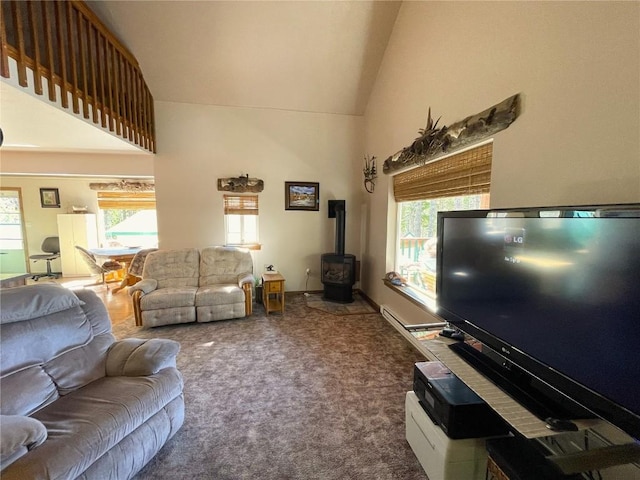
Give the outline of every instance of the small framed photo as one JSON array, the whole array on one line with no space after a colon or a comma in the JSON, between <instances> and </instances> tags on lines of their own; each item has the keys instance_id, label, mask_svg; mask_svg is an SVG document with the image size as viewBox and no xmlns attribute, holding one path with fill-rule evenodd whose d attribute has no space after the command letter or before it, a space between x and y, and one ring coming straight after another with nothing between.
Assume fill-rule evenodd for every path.
<instances>
[{"instance_id":1,"label":"small framed photo","mask_svg":"<svg viewBox=\"0 0 640 480\"><path fill-rule=\"evenodd\" d=\"M56 188L40 188L40 192L41 208L60 208L60 203L59 190Z\"/></svg>"},{"instance_id":2,"label":"small framed photo","mask_svg":"<svg viewBox=\"0 0 640 480\"><path fill-rule=\"evenodd\" d=\"M319 183L305 182L285 182L285 210L319 211Z\"/></svg>"}]
</instances>

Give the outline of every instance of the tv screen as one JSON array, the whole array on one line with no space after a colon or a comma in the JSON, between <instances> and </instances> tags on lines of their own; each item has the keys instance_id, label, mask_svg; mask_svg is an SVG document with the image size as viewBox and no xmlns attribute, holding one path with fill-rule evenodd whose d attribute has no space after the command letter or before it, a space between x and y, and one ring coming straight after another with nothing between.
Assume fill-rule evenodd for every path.
<instances>
[{"instance_id":1,"label":"tv screen","mask_svg":"<svg viewBox=\"0 0 640 480\"><path fill-rule=\"evenodd\" d=\"M599 416L636 438L640 438L640 224L640 205L627 206L610 206L454 212L441 212L438 217L437 313L506 359L508 366L514 365Z\"/></svg>"}]
</instances>

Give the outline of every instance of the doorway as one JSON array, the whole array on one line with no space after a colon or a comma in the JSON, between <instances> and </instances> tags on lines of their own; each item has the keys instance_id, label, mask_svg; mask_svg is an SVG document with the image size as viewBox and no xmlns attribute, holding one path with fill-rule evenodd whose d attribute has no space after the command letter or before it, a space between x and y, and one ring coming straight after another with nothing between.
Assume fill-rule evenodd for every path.
<instances>
[{"instance_id":1,"label":"doorway","mask_svg":"<svg viewBox=\"0 0 640 480\"><path fill-rule=\"evenodd\" d=\"M0 273L25 273L29 271L27 259L28 259L28 253L26 249L25 235L21 188L0 187Z\"/></svg>"}]
</instances>

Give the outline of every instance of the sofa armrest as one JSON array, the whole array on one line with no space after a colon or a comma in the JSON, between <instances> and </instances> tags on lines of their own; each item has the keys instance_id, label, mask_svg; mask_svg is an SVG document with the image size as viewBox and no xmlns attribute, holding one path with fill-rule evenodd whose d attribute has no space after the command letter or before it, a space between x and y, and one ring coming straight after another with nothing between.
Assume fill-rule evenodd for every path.
<instances>
[{"instance_id":1,"label":"sofa armrest","mask_svg":"<svg viewBox=\"0 0 640 480\"><path fill-rule=\"evenodd\" d=\"M254 284L255 280L252 274L250 273L246 273L238 275L238 284L240 288L242 288L244 284L248 283L252 286Z\"/></svg>"},{"instance_id":2,"label":"sofa armrest","mask_svg":"<svg viewBox=\"0 0 640 480\"><path fill-rule=\"evenodd\" d=\"M252 315L252 291L255 281L254 277L252 273L244 273L238 275L238 284L241 289L242 287L245 297L245 316L249 316Z\"/></svg>"},{"instance_id":3,"label":"sofa armrest","mask_svg":"<svg viewBox=\"0 0 640 480\"><path fill-rule=\"evenodd\" d=\"M176 367L176 357L180 349L180 344L174 340L164 339L142 339L130 338L114 342L107 353L106 366L106 376L144 376L156 374L162 369L170 367Z\"/></svg>"},{"instance_id":4,"label":"sofa armrest","mask_svg":"<svg viewBox=\"0 0 640 480\"><path fill-rule=\"evenodd\" d=\"M139 291L143 294L147 294L157 289L157 280L155 279L148 278L140 281L130 287L128 291L131 296L134 292Z\"/></svg>"},{"instance_id":5,"label":"sofa armrest","mask_svg":"<svg viewBox=\"0 0 640 480\"><path fill-rule=\"evenodd\" d=\"M39 421L31 417L14 415L0 415L0 446L1 468L4 468L34 448L44 443L47 437L47 431L45 426Z\"/></svg>"}]
</instances>

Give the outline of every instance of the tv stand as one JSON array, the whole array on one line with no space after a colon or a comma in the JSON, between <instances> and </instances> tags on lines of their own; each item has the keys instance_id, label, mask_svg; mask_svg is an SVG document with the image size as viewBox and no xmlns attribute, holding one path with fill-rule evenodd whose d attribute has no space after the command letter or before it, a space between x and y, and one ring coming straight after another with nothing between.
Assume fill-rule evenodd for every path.
<instances>
[{"instance_id":1,"label":"tv stand","mask_svg":"<svg viewBox=\"0 0 640 480\"><path fill-rule=\"evenodd\" d=\"M573 420L580 431L553 431L546 427L546 422L500 388L449 347L455 342L447 338L440 337L417 342L419 351L429 360L441 362L490 406L511 426L516 435L505 438L514 440L523 438L540 447L548 460L566 475L578 474L585 471L607 468L612 475L603 478L637 478L640 471L640 444L635 443L625 434L604 420L595 418ZM512 456L520 457L520 450Z\"/></svg>"},{"instance_id":2,"label":"tv stand","mask_svg":"<svg viewBox=\"0 0 640 480\"><path fill-rule=\"evenodd\" d=\"M594 418L594 415L567 398L559 398L560 395L549 390L545 391L545 386L530 375L515 366L507 367L497 361L502 361L500 356L495 360L490 356L465 342L450 343L449 348L491 381L507 393L537 417L542 420L549 418L571 420L579 418Z\"/></svg>"},{"instance_id":3,"label":"tv stand","mask_svg":"<svg viewBox=\"0 0 640 480\"><path fill-rule=\"evenodd\" d=\"M533 439L563 433L559 431L553 431L548 428L544 419L550 416L562 416L558 413L548 414L554 408L544 407L536 414L529 409L530 406L522 403L513 394L498 386L499 382L494 382L450 348L451 344L458 343L446 338L440 337L420 342L423 352L429 360L440 361L485 401L516 431L525 438ZM572 420L581 431L606 424L602 419L593 418L565 417ZM504 382L511 381L504 378ZM537 410L534 405L533 410Z\"/></svg>"}]
</instances>

